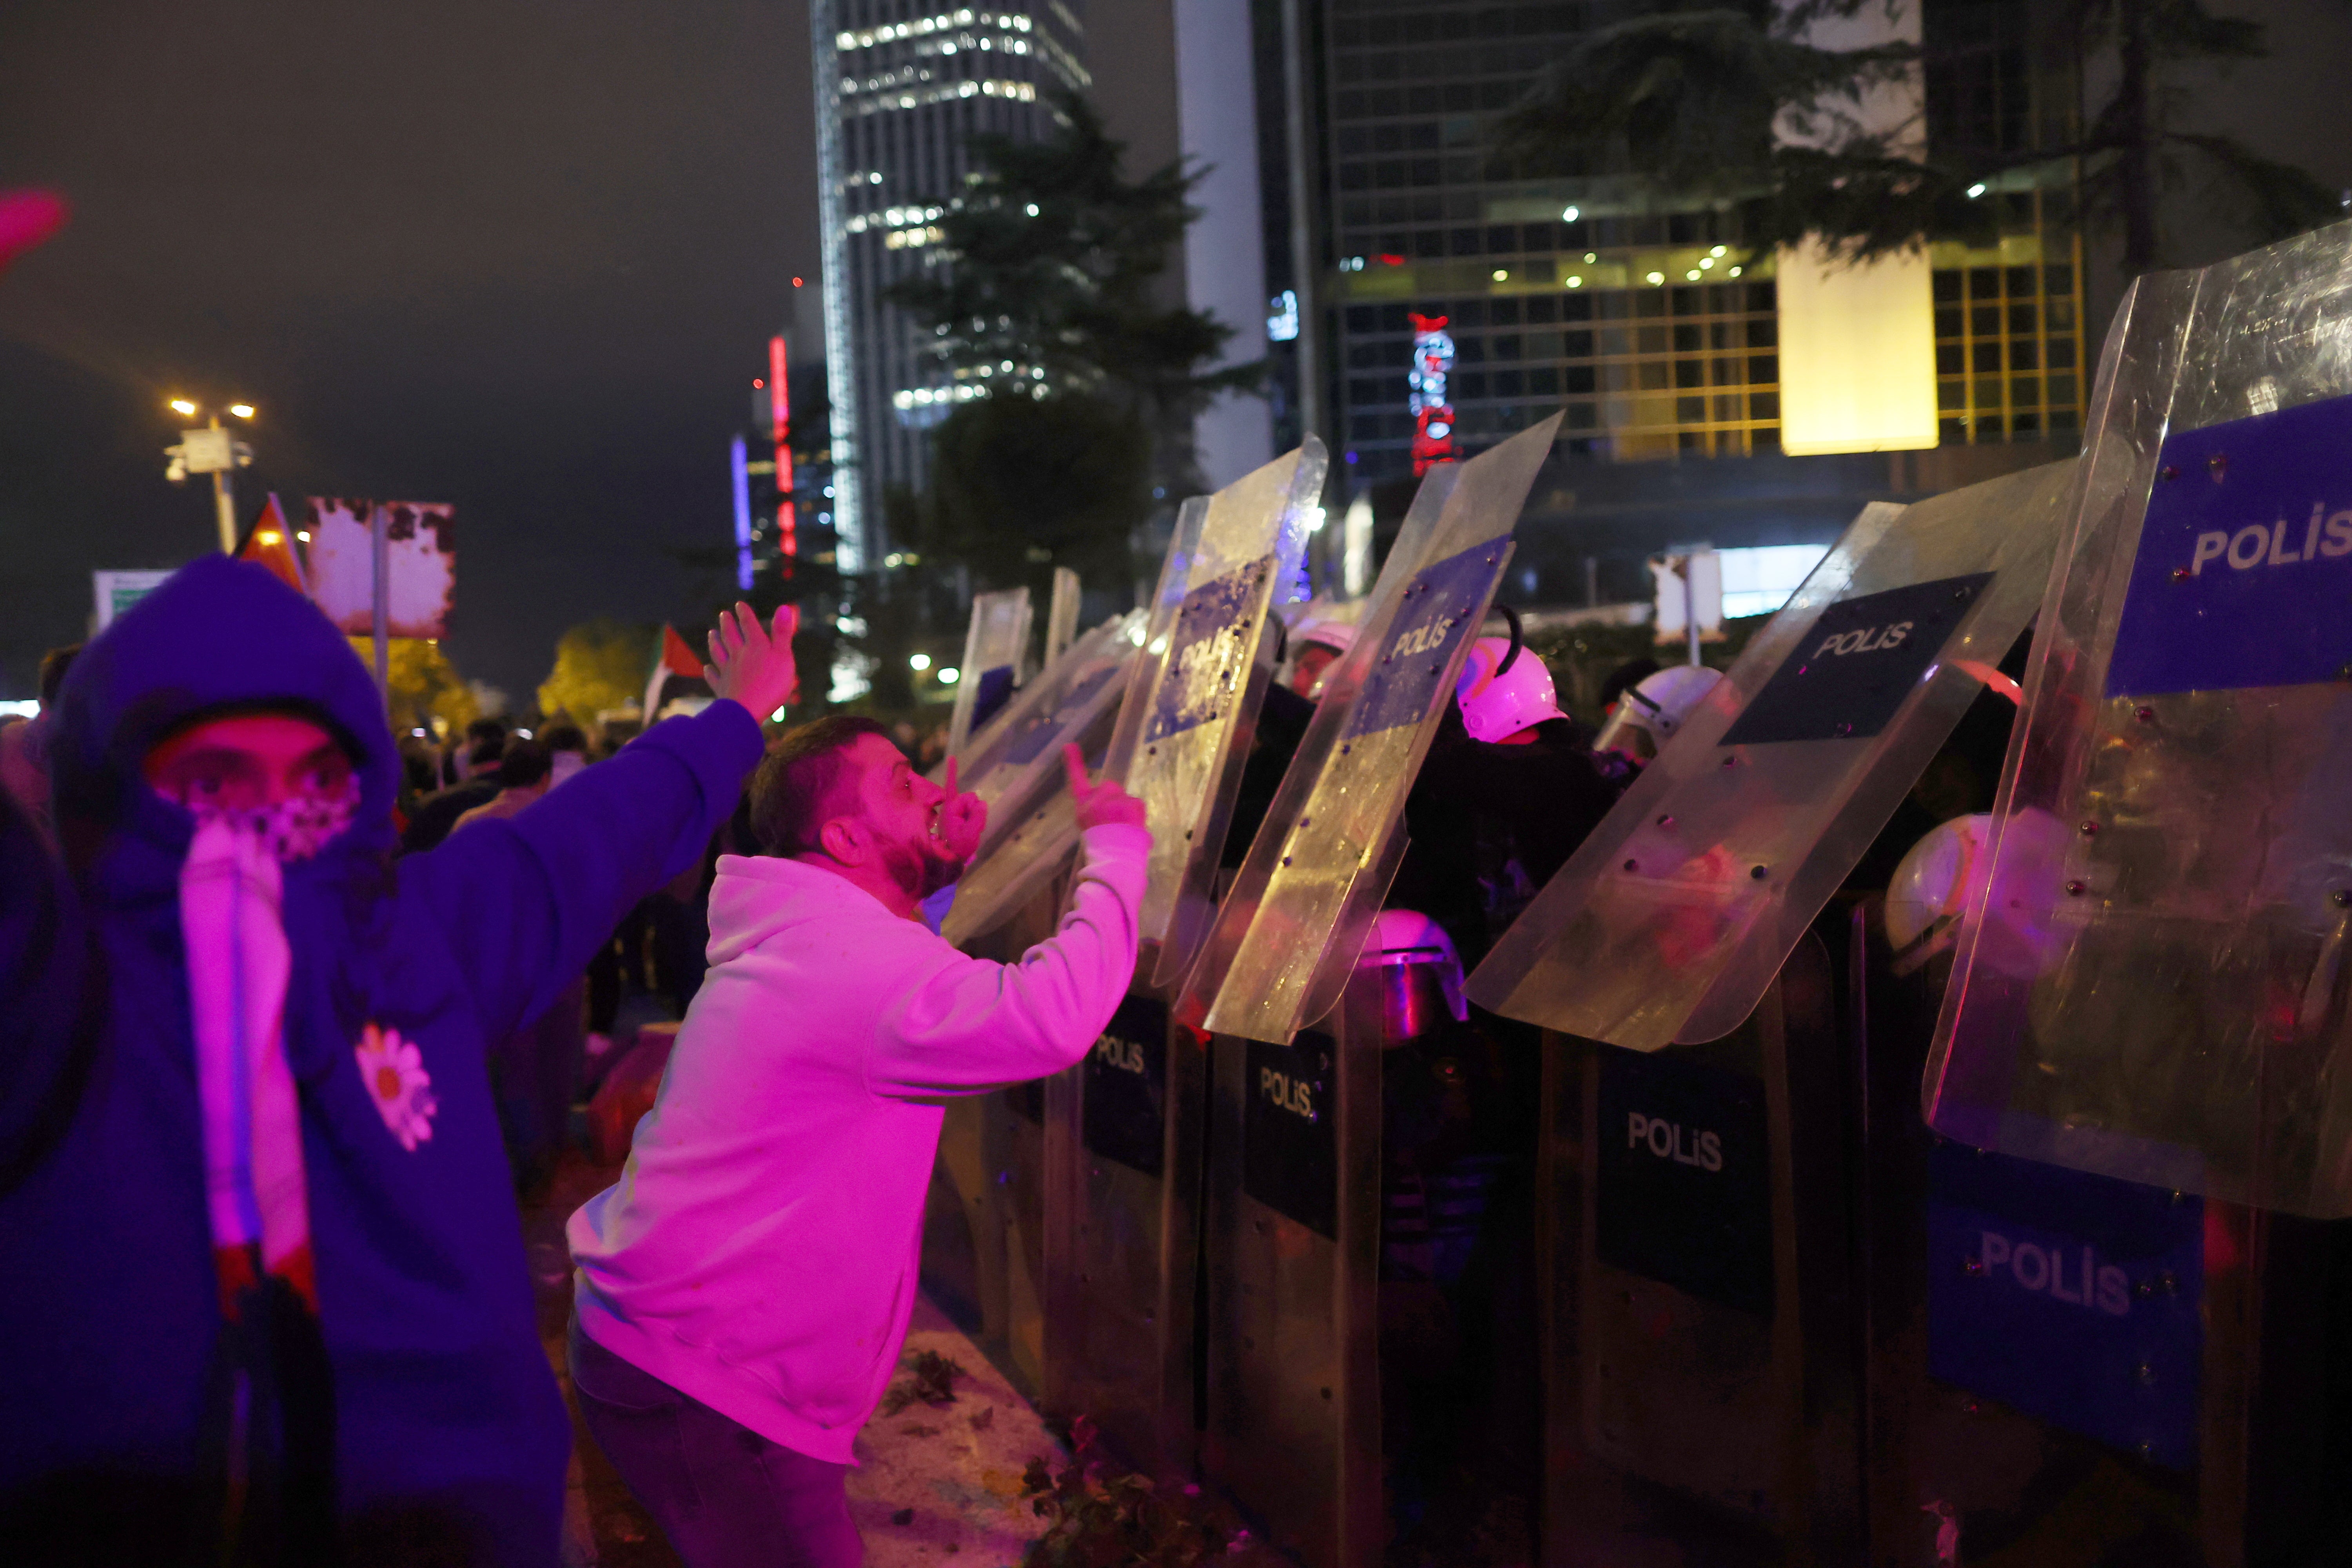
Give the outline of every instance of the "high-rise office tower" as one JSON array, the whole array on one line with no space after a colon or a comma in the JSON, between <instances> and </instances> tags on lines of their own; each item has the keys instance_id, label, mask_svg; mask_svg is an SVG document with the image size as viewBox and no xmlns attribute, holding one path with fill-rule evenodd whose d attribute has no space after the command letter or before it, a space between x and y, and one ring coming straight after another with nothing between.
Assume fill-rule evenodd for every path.
<instances>
[{"instance_id":1,"label":"high-rise office tower","mask_svg":"<svg viewBox=\"0 0 2352 1568\"><path fill-rule=\"evenodd\" d=\"M1531 178L1493 152L1493 123L1582 32L1635 14L1626 0L1579 5L1464 0L1264 0L1289 26L1261 26L1260 74L1284 68L1269 47L1282 29L1297 37L1288 73L1309 112L1301 150L1316 234L1307 288L1270 254L1272 281L1317 299L1316 386L1299 389L1360 482L1405 474L1432 456L1467 455L1563 408L1566 452L1602 459L1754 456L1780 450L1780 309L1770 258L1747 262L1731 203L1697 204L1635 180ZM1943 442L2033 440L2074 429L2088 390L2080 365L2080 271L2071 228L2071 168L2055 163L1994 182L2002 237L1993 248L1933 247ZM2053 41L2033 36L2031 0L1927 0L1928 142L2013 158L2021 149L2063 143L2073 100L2063 76L2028 68ZM1433 436L1427 379L1442 349L1443 436Z\"/></svg>"},{"instance_id":2,"label":"high-rise office tower","mask_svg":"<svg viewBox=\"0 0 2352 1568\"><path fill-rule=\"evenodd\" d=\"M1031 0L987 10L940 5L933 0L812 0L812 16L827 362L830 386L837 564L845 574L872 570L883 561L880 499L886 484L920 484L925 462L924 431L949 411L955 391L920 353L908 321L879 297L888 285L920 269L940 237L935 222L965 183L965 139L977 132L1035 138L1052 124L1045 90L1054 83L1084 90L1082 0Z\"/></svg>"}]
</instances>

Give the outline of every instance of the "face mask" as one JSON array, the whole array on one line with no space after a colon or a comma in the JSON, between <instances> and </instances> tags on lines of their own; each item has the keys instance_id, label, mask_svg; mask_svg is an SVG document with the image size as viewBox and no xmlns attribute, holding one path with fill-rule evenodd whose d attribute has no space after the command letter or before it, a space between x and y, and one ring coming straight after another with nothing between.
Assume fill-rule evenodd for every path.
<instances>
[{"instance_id":1,"label":"face mask","mask_svg":"<svg viewBox=\"0 0 2352 1568\"><path fill-rule=\"evenodd\" d=\"M196 829L180 875L180 907L203 1119L207 1204L225 1311L234 1320L244 1290L258 1283L253 1266L282 1279L315 1312L317 1297L310 1245L299 1102L284 1045L283 1011L291 960L282 918L283 865L309 858L350 825L359 804L359 780L348 777L341 789L243 811L195 805Z\"/></svg>"}]
</instances>

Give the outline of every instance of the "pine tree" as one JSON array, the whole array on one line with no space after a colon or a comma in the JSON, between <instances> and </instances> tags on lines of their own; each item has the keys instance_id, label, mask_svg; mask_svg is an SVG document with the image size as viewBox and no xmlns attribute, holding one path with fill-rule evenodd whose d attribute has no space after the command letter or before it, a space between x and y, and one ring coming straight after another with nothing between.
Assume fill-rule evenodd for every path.
<instances>
[{"instance_id":1,"label":"pine tree","mask_svg":"<svg viewBox=\"0 0 2352 1568\"><path fill-rule=\"evenodd\" d=\"M1085 98L1058 89L1050 97L1060 129L1041 142L975 135L966 145L975 171L960 195L942 204L936 266L886 292L927 331L933 359L955 384L977 391L935 430L933 489L919 506L941 547L995 560L1001 553L980 549L992 527L1034 534L1034 506L1017 506L987 447L1014 436L1045 466L1087 478L1089 495L1039 547L1108 559L1105 540L1120 540L1150 509L1150 489L1173 499L1199 487L1189 446L1193 419L1214 397L1230 391L1255 391L1264 376L1264 363L1209 369L1234 329L1203 312L1160 302L1156 293L1186 227L1198 215L1188 200L1202 174L1173 163L1130 181L1121 168L1123 151ZM1036 412L996 406L1013 397L1038 404ZM1105 443L1130 445L1128 454L1100 450ZM1067 451L1052 450L1056 428Z\"/></svg>"}]
</instances>

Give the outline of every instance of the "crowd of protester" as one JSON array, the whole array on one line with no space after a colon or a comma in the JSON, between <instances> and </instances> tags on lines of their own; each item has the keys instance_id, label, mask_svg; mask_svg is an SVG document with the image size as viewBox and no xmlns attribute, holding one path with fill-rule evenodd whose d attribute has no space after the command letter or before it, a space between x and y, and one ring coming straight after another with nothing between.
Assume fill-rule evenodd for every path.
<instances>
[{"instance_id":1,"label":"crowd of protester","mask_svg":"<svg viewBox=\"0 0 2352 1568\"><path fill-rule=\"evenodd\" d=\"M0 1058L0 1224L24 1265L0 1302L0 1329L19 1360L0 1435L0 1538L12 1563L554 1563L572 1430L538 1338L515 1199L562 1147L591 1041L630 962L686 1012L661 1108L639 1128L640 1164L572 1222L583 1269L573 1369L599 1437L692 1563L733 1563L783 1525L807 1563L857 1562L840 1478L904 1337L940 1097L1063 1068L1090 1047L1131 975L1146 833L1133 800L1074 774L1093 878L1062 931L1013 966L966 958L912 916L961 869L985 817L976 797L926 782L879 725L822 720L768 747L761 721L793 697L790 611L772 629L741 606L711 637L709 707L657 723L598 762L581 731L560 722L526 738L485 722L443 757L394 741L376 687L341 633L303 597L257 565L210 557L185 567L90 643L50 660L38 719L0 730L0 966L9 990ZM698 1269L734 1301L770 1303L778 1280L824 1278L830 1291L687 1327ZM651 1397L703 1446L684 1458L642 1440ZM746 1370L731 1350L748 1333L774 1362ZM767 1111L803 1123L792 1138L759 1131Z\"/></svg>"},{"instance_id":2,"label":"crowd of protester","mask_svg":"<svg viewBox=\"0 0 2352 1568\"><path fill-rule=\"evenodd\" d=\"M0 956L13 984L0 1086L0 1224L35 1267L0 1301L0 1331L23 1357L0 1443L0 1535L32 1561L553 1562L570 1430L534 1331L515 1197L544 1189L589 1080L609 1062L623 995L656 993L683 1022L622 1180L571 1217L578 1289L569 1367L590 1431L690 1563L744 1563L781 1539L813 1564L857 1563L842 1478L907 1333L942 1099L1055 1073L1089 1049L1131 983L1149 834L1139 805L1067 758L1085 853L1055 932L1011 965L966 957L932 923L985 822L978 798L924 776L934 737L844 716L768 739L760 721L793 693L789 626L734 611L711 637L710 704L609 748L561 719L530 732L482 719L443 745L388 732L381 696L342 636L306 600L257 566L210 558L184 569L92 642L45 664L40 718L0 729ZM1391 900L1472 961L1597 823L1672 714L1643 694L1701 672L1629 669L1616 684L1637 721L1596 735L1560 710L1539 658L1497 637L1478 642L1406 810L1413 842ZM1475 1117L1444 1136L1399 1121L1391 1171L1417 1184L1421 1231L1385 1238L1392 1260L1444 1255L1436 1191L1475 1221L1503 1133ZM1233 838L1244 847L1352 630L1307 626L1258 727ZM1504 1066L1481 1104L1533 1103Z\"/></svg>"}]
</instances>

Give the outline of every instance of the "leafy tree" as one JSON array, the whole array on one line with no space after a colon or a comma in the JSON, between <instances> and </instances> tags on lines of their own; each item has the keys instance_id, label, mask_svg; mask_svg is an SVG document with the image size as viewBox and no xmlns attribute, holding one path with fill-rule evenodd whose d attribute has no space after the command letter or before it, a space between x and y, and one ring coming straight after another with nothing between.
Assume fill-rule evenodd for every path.
<instances>
[{"instance_id":1,"label":"leafy tree","mask_svg":"<svg viewBox=\"0 0 2352 1568\"><path fill-rule=\"evenodd\" d=\"M1531 174L1639 177L1685 198L1735 202L1747 242L1759 250L1811 236L1857 260L1946 238L1982 247L1995 239L1995 213L1969 192L2010 170L2079 155L2089 218L2121 227L2125 269L2134 276L2158 264L2158 195L2182 175L2182 154L2197 154L2232 178L2250 199L2259 236L2278 238L2336 216L2335 198L2306 173L2261 156L2231 139L2177 129L2166 71L2189 62L2260 58L2265 51L2259 25L2213 15L2200 0L2073 0L2073 30L2085 54L2112 48L2119 67L2115 95L2072 140L2007 149L1928 146L1923 162L1861 124L1856 113L1865 93L1937 62L1927 51L1906 44L1833 50L1805 41L1815 23L1856 15L1869 0L1809 0L1785 9L1753 0L1742 5L1684 5L1588 32L1547 68L1535 89L1496 126L1496 151ZM1779 144L1775 120L1801 127L1810 146Z\"/></svg>"},{"instance_id":2,"label":"leafy tree","mask_svg":"<svg viewBox=\"0 0 2352 1568\"><path fill-rule=\"evenodd\" d=\"M943 464L933 491L946 540L977 541L968 529L1031 531L1040 485L1018 492L1019 504L985 513L1014 490L948 494L972 469L956 455L971 449L980 431L1023 431L1036 451L1045 448L1045 421L982 405L1032 400L1072 425L1067 442L1117 440L1138 446L1151 484L1172 496L1198 488L1189 441L1194 417L1222 393L1256 390L1265 363L1208 369L1234 329L1202 312L1161 303L1156 290L1186 227L1198 215L1187 199L1202 174L1174 163L1131 181L1121 171L1123 144L1110 139L1090 102L1061 89L1049 94L1060 130L1034 143L998 135L972 136L965 145L976 170L937 221L944 237L926 272L896 284L886 294L929 332L931 355L951 380L990 395L958 407L934 437ZM1122 533L1148 513L1150 502L1127 485L1128 457L1101 459L1099 494L1133 503L1126 514L1099 504L1077 508L1099 531ZM1087 467L1075 454L1055 460L1063 468Z\"/></svg>"},{"instance_id":3,"label":"leafy tree","mask_svg":"<svg viewBox=\"0 0 2352 1568\"><path fill-rule=\"evenodd\" d=\"M929 550L968 566L979 587L1029 585L1041 592L1055 564L1068 566L1096 583L1122 583L1131 574L1128 532L1150 508L1146 439L1138 416L1099 397L1066 396L1043 399L997 396L963 405L934 431L931 488L919 497L900 490L887 502L901 521L911 519Z\"/></svg>"},{"instance_id":4,"label":"leafy tree","mask_svg":"<svg viewBox=\"0 0 2352 1568\"><path fill-rule=\"evenodd\" d=\"M392 637L387 643L388 717L394 734L404 734L419 726L430 729L436 719L450 731L459 731L480 714L479 700L435 640ZM373 670L373 653L372 638L350 639L361 660Z\"/></svg>"},{"instance_id":5,"label":"leafy tree","mask_svg":"<svg viewBox=\"0 0 2352 1568\"><path fill-rule=\"evenodd\" d=\"M558 640L553 668L536 694L541 711L551 719L561 711L581 724L593 723L598 712L641 702L659 643L658 628L602 617L569 627Z\"/></svg>"}]
</instances>

